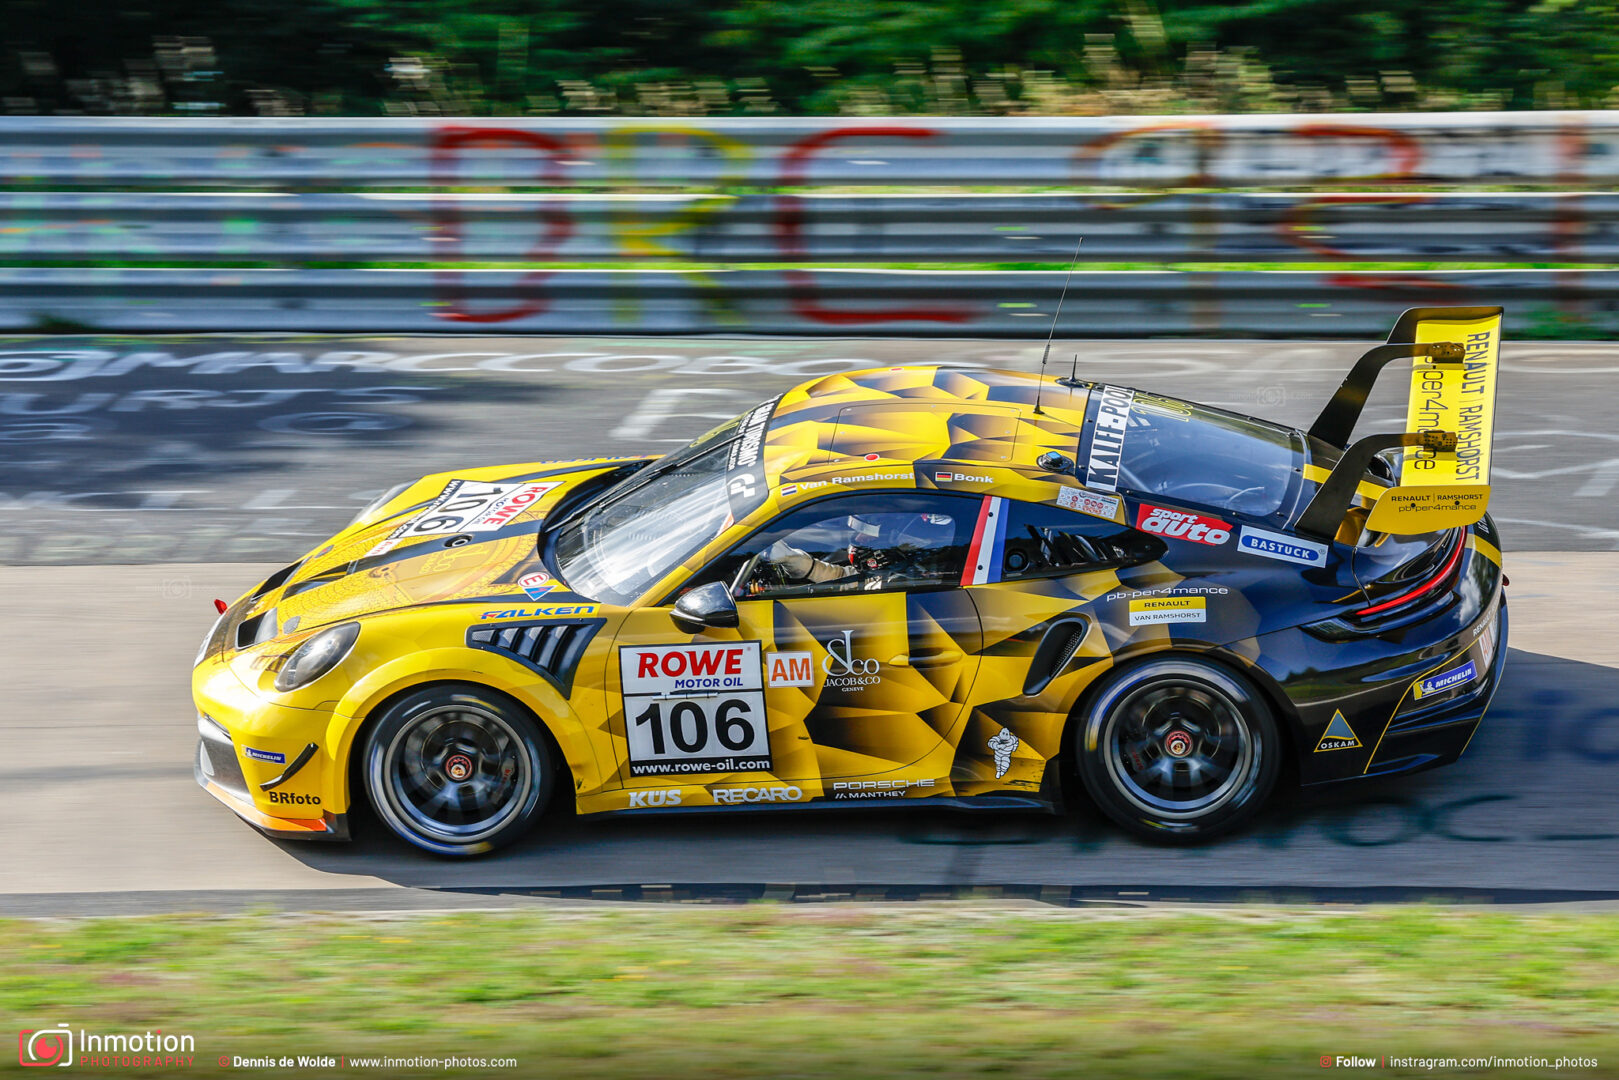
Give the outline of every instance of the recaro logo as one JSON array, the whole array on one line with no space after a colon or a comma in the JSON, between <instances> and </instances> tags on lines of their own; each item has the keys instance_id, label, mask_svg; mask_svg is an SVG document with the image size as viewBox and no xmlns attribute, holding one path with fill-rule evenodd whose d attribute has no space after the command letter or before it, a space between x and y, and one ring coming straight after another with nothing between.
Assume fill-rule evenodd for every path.
<instances>
[{"instance_id":1,"label":"recaro logo","mask_svg":"<svg viewBox=\"0 0 1619 1080\"><path fill-rule=\"evenodd\" d=\"M24 1030L19 1032L19 1065L26 1067L69 1067L74 1061L72 1052L73 1036L68 1024L63 1023L48 1029Z\"/></svg>"}]
</instances>

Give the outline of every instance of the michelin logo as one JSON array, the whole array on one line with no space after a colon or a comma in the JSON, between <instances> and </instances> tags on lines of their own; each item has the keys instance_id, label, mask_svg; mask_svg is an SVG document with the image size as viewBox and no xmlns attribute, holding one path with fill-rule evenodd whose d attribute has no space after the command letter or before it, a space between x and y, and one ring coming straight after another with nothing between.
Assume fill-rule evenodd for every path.
<instances>
[{"instance_id":1,"label":"michelin logo","mask_svg":"<svg viewBox=\"0 0 1619 1080\"><path fill-rule=\"evenodd\" d=\"M1478 676L1474 662L1469 660L1466 664L1447 672L1421 680L1416 684L1413 694L1414 698L1419 699L1441 693L1472 681Z\"/></svg>"},{"instance_id":2,"label":"michelin logo","mask_svg":"<svg viewBox=\"0 0 1619 1080\"><path fill-rule=\"evenodd\" d=\"M1264 557L1305 565L1320 566L1325 565L1328 549L1327 545L1284 535L1266 530L1243 526L1240 533L1239 548L1244 551Z\"/></svg>"},{"instance_id":3,"label":"michelin logo","mask_svg":"<svg viewBox=\"0 0 1619 1080\"><path fill-rule=\"evenodd\" d=\"M998 733L987 741L988 747L993 753L997 779L1002 778L1010 768L1012 754L1020 747L1020 739L1003 726Z\"/></svg>"}]
</instances>

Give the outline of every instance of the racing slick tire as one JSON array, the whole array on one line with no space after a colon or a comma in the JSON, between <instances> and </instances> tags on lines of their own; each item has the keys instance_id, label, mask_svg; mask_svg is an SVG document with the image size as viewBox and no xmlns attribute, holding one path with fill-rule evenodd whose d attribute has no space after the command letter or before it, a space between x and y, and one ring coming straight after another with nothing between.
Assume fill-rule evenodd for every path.
<instances>
[{"instance_id":1,"label":"racing slick tire","mask_svg":"<svg viewBox=\"0 0 1619 1080\"><path fill-rule=\"evenodd\" d=\"M401 838L438 856L467 857L488 852L520 838L544 810L554 788L557 769L551 744L526 710L504 695L471 683L439 684L412 692L390 704L377 718L367 738L364 755L364 781L374 812Z\"/></svg>"},{"instance_id":2,"label":"racing slick tire","mask_svg":"<svg viewBox=\"0 0 1619 1080\"><path fill-rule=\"evenodd\" d=\"M1107 677L1080 710L1074 746L1081 780L1097 806L1111 819L1138 836L1161 842L1190 843L1208 839L1236 828L1258 811L1276 785L1281 763L1282 737L1269 705L1249 680L1225 667L1195 657L1176 655L1151 659L1122 668Z\"/></svg>"}]
</instances>

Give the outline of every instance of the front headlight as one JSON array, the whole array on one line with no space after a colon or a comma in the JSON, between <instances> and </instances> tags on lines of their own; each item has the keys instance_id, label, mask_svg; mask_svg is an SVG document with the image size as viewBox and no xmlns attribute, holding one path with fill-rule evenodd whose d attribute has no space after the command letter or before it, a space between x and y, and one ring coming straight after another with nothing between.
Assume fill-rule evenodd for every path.
<instances>
[{"instance_id":1,"label":"front headlight","mask_svg":"<svg viewBox=\"0 0 1619 1080\"><path fill-rule=\"evenodd\" d=\"M274 689L280 692L288 692L309 684L335 667L350 651L359 633L359 623L347 623L318 633L301 644L290 654L274 682Z\"/></svg>"},{"instance_id":2,"label":"front headlight","mask_svg":"<svg viewBox=\"0 0 1619 1080\"><path fill-rule=\"evenodd\" d=\"M220 644L216 639L229 614L228 608L227 611L219 613L217 617L202 640L193 663L194 668L200 665Z\"/></svg>"},{"instance_id":3,"label":"front headlight","mask_svg":"<svg viewBox=\"0 0 1619 1080\"><path fill-rule=\"evenodd\" d=\"M397 485L385 491L355 515L345 528L349 528L366 519L413 485L416 481L408 481Z\"/></svg>"}]
</instances>

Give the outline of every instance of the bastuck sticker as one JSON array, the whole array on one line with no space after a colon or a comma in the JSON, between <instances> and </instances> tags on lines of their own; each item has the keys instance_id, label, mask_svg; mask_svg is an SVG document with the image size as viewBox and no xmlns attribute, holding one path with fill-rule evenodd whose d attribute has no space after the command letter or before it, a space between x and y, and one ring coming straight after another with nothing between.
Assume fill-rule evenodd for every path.
<instances>
[{"instance_id":1,"label":"bastuck sticker","mask_svg":"<svg viewBox=\"0 0 1619 1080\"><path fill-rule=\"evenodd\" d=\"M1320 566L1325 565L1329 548L1326 544L1244 525L1241 529L1238 546L1242 551L1268 558L1305 565Z\"/></svg>"}]
</instances>

